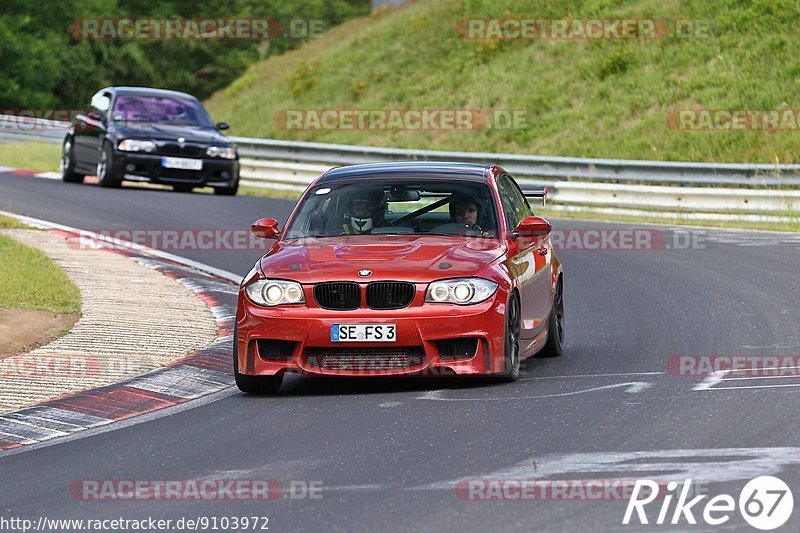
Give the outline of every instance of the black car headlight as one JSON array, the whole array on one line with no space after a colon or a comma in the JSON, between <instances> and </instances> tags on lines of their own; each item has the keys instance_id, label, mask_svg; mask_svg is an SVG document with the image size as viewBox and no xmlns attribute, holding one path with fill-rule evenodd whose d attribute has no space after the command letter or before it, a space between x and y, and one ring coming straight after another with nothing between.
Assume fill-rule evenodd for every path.
<instances>
[{"instance_id":1,"label":"black car headlight","mask_svg":"<svg viewBox=\"0 0 800 533\"><path fill-rule=\"evenodd\" d=\"M498 284L492 281L481 278L458 278L437 281L430 283L426 291L425 302L430 303L449 303L461 305L467 305L479 303L484 301L491 297L497 290Z\"/></svg>"},{"instance_id":2,"label":"black car headlight","mask_svg":"<svg viewBox=\"0 0 800 533\"><path fill-rule=\"evenodd\" d=\"M156 148L155 142L144 140L126 139L121 141L118 146L118 149L122 151L133 152L154 152Z\"/></svg>"},{"instance_id":3,"label":"black car headlight","mask_svg":"<svg viewBox=\"0 0 800 533\"><path fill-rule=\"evenodd\" d=\"M236 152L234 147L230 146L211 146L207 148L206 152L207 156L227 159L236 159Z\"/></svg>"},{"instance_id":4,"label":"black car headlight","mask_svg":"<svg viewBox=\"0 0 800 533\"><path fill-rule=\"evenodd\" d=\"M302 287L298 282L291 281L268 279L260 279L251 283L245 288L245 292L248 298L254 303L258 305L269 307L285 304L300 304L305 303L305 299Z\"/></svg>"}]
</instances>

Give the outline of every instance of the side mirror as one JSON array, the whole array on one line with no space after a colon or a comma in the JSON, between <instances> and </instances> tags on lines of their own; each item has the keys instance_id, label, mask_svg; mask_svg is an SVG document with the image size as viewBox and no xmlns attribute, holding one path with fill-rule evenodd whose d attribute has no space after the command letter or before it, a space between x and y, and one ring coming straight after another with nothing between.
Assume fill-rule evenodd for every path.
<instances>
[{"instance_id":1,"label":"side mirror","mask_svg":"<svg viewBox=\"0 0 800 533\"><path fill-rule=\"evenodd\" d=\"M229 123L225 122L217 122L215 126L217 130L221 131L229 129L230 127Z\"/></svg>"},{"instance_id":2,"label":"side mirror","mask_svg":"<svg viewBox=\"0 0 800 533\"><path fill-rule=\"evenodd\" d=\"M517 237L541 237L549 235L552 230L551 224L543 218L536 216L529 216L522 219L517 227L513 230L513 235Z\"/></svg>"},{"instance_id":3,"label":"side mirror","mask_svg":"<svg viewBox=\"0 0 800 533\"><path fill-rule=\"evenodd\" d=\"M262 218L255 222L251 226L251 232L255 237L269 239L277 238L280 233L279 225L276 219L272 218Z\"/></svg>"}]
</instances>

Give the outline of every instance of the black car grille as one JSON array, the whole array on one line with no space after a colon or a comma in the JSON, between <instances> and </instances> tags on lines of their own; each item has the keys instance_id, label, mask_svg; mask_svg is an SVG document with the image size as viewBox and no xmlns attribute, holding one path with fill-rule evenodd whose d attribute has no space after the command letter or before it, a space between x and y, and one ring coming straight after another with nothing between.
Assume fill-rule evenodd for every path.
<instances>
[{"instance_id":1,"label":"black car grille","mask_svg":"<svg viewBox=\"0 0 800 533\"><path fill-rule=\"evenodd\" d=\"M304 361L307 366L327 370L374 371L407 369L423 365L425 361L424 349L420 346L410 347L355 348L323 348L309 347L304 350Z\"/></svg>"},{"instance_id":2,"label":"black car grille","mask_svg":"<svg viewBox=\"0 0 800 533\"><path fill-rule=\"evenodd\" d=\"M477 349L478 339L473 337L455 338L435 341L442 359L467 359L472 358L475 354Z\"/></svg>"},{"instance_id":3,"label":"black car grille","mask_svg":"<svg viewBox=\"0 0 800 533\"><path fill-rule=\"evenodd\" d=\"M271 339L259 339L257 342L259 355L262 359L272 361L281 361L290 360L293 354L296 345L296 341L291 341Z\"/></svg>"},{"instance_id":4,"label":"black car grille","mask_svg":"<svg viewBox=\"0 0 800 533\"><path fill-rule=\"evenodd\" d=\"M161 154L171 156L194 157L194 158L203 157L206 152L206 147L192 144L185 144L165 143L160 146L159 150Z\"/></svg>"},{"instance_id":5,"label":"black car grille","mask_svg":"<svg viewBox=\"0 0 800 533\"><path fill-rule=\"evenodd\" d=\"M375 282L368 285L366 297L368 307L375 309L399 309L410 305L415 295L415 285L407 282Z\"/></svg>"},{"instance_id":6,"label":"black car grille","mask_svg":"<svg viewBox=\"0 0 800 533\"><path fill-rule=\"evenodd\" d=\"M343 310L353 310L359 308L360 304L360 288L357 283L347 282L331 282L318 284L314 288L314 296L316 301L319 306L326 309Z\"/></svg>"}]
</instances>

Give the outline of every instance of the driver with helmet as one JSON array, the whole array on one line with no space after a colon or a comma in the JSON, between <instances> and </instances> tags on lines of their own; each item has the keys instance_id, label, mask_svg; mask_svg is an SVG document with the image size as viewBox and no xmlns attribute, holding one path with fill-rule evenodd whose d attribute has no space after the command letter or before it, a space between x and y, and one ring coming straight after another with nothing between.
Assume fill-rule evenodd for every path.
<instances>
[{"instance_id":1,"label":"driver with helmet","mask_svg":"<svg viewBox=\"0 0 800 533\"><path fill-rule=\"evenodd\" d=\"M347 210L344 215L343 231L346 235L359 234L367 234L371 232L373 228L380 227L386 227L392 225L385 219L386 203L382 188L367 188L356 191L348 201Z\"/></svg>"}]
</instances>

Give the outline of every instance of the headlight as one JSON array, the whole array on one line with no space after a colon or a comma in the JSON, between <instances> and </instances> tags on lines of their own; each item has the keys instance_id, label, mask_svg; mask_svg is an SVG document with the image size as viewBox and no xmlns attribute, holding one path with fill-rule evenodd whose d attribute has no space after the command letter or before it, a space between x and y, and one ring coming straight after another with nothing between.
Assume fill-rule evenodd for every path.
<instances>
[{"instance_id":1,"label":"headlight","mask_svg":"<svg viewBox=\"0 0 800 533\"><path fill-rule=\"evenodd\" d=\"M145 152L151 152L155 150L156 146L154 142L150 141L128 139L120 142L118 146L119 150L123 151L136 152L142 151Z\"/></svg>"},{"instance_id":2,"label":"headlight","mask_svg":"<svg viewBox=\"0 0 800 533\"><path fill-rule=\"evenodd\" d=\"M208 156L229 159L235 159L236 157L235 149L233 147L221 146L210 146L206 152Z\"/></svg>"},{"instance_id":3,"label":"headlight","mask_svg":"<svg viewBox=\"0 0 800 533\"><path fill-rule=\"evenodd\" d=\"M460 305L466 305L479 303L484 301L491 297L497 290L498 284L494 282L480 278L461 278L459 279L453 279L436 281L429 284L426 294L425 301L429 303L452 303Z\"/></svg>"},{"instance_id":4,"label":"headlight","mask_svg":"<svg viewBox=\"0 0 800 533\"><path fill-rule=\"evenodd\" d=\"M305 303L304 293L300 284L296 282L291 281L264 279L258 279L245 288L245 293L250 300L258 305L271 307L284 304L296 304Z\"/></svg>"}]
</instances>

